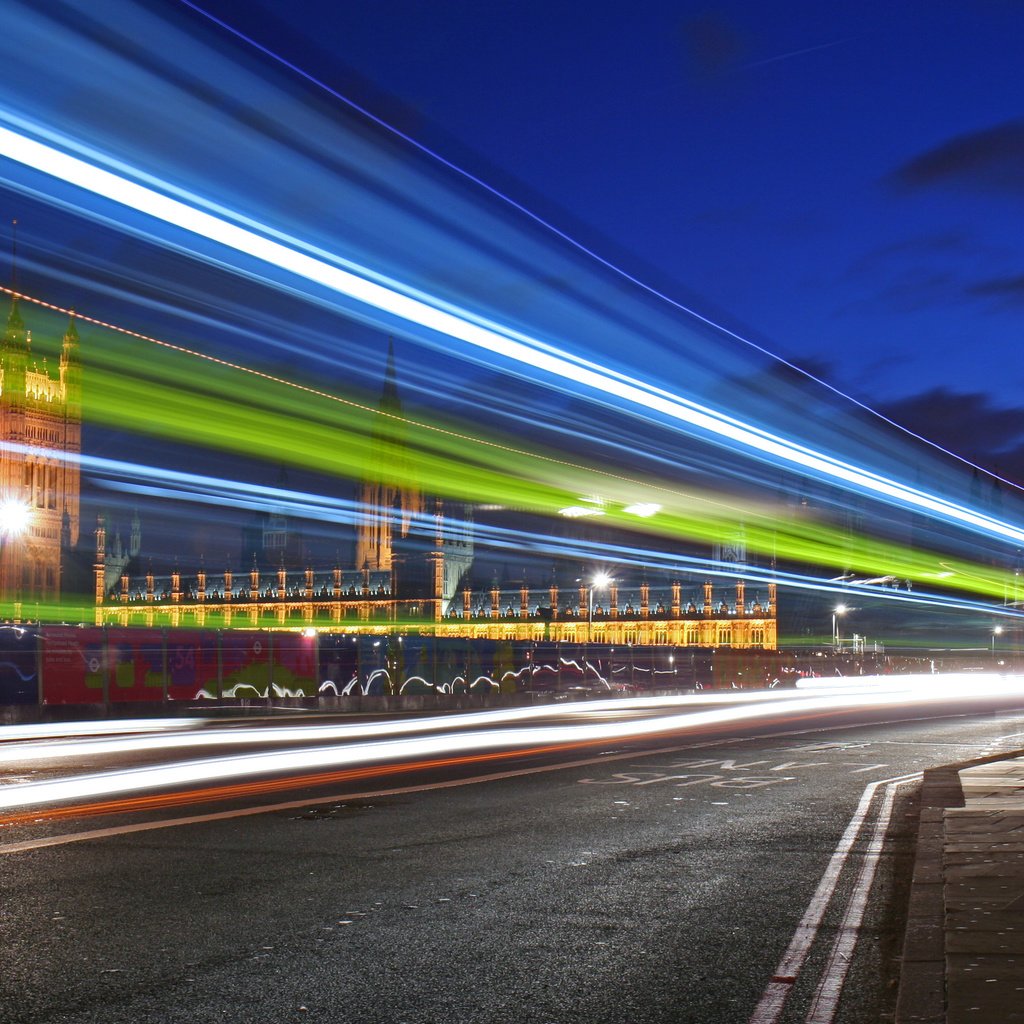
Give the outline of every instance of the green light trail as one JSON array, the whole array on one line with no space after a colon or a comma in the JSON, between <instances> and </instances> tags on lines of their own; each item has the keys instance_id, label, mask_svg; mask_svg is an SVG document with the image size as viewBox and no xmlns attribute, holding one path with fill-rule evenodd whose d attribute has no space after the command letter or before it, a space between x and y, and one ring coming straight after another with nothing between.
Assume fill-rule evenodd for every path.
<instances>
[{"instance_id":1,"label":"green light trail","mask_svg":"<svg viewBox=\"0 0 1024 1024\"><path fill-rule=\"evenodd\" d=\"M671 482L632 478L587 465L556 452L526 451L502 441L421 419L388 417L341 394L333 395L172 349L148 347L142 360L138 341L108 334L103 344L88 346L84 414L92 422L162 439L285 464L350 480L376 478L396 487L416 488L452 500L498 505L548 516L595 493L605 499L600 522L675 541L714 543L742 525L748 550L764 558L777 557L812 566L841 567L865 576L890 576L1001 600L1012 588L1015 576L1009 571L846 531L807 515L781 515L724 495L677 489ZM659 504L662 511L642 521L622 509L643 500Z\"/></svg>"}]
</instances>

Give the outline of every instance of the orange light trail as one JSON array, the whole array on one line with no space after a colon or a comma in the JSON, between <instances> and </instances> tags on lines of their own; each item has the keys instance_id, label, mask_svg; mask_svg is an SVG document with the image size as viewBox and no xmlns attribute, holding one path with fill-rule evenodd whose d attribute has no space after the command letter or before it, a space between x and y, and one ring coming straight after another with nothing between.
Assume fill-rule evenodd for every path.
<instances>
[{"instance_id":1,"label":"orange light trail","mask_svg":"<svg viewBox=\"0 0 1024 1024\"><path fill-rule=\"evenodd\" d=\"M132 813L271 794L292 789L366 780L413 772L478 765L513 759L573 751L604 745L608 742L607 736L598 739L548 745L447 758L438 758L317 773L212 787L201 787L169 793L90 803L0 816L0 828L73 818ZM781 727L844 716L855 712L850 707L820 711L780 715L775 724ZM706 739L716 729L712 728L690 734L688 742ZM678 728L668 727L661 733L651 733L645 738L652 739L678 732ZM910 703L896 707L910 707Z\"/></svg>"},{"instance_id":2,"label":"orange light trail","mask_svg":"<svg viewBox=\"0 0 1024 1024\"><path fill-rule=\"evenodd\" d=\"M763 729L765 720L772 721L769 732L798 721L806 713L819 722L849 712L884 713L943 702L992 698L1019 702L1024 694L1021 677L964 674L943 676L865 677L857 688L795 697L781 706L771 703L679 712L637 721L527 726L306 748L298 748L131 767L98 773L32 781L0 787L0 802L9 814L20 815L32 808L78 800L120 799L122 794L150 792L159 787L168 792L207 792L206 785L221 783L245 787L235 793L272 792L275 785L289 786L317 784L322 780L361 778L421 768L483 762L532 753L572 750L594 744L627 743L668 735L692 738L718 734L722 728ZM233 790L221 789L210 798L221 799ZM279 782L253 783L255 775ZM342 774L320 774L330 768Z\"/></svg>"},{"instance_id":3,"label":"orange light trail","mask_svg":"<svg viewBox=\"0 0 1024 1024\"><path fill-rule=\"evenodd\" d=\"M44 811L26 812L0 817L0 827L22 825L46 821L153 810L197 803L205 803L273 793L297 788L363 780L410 772L467 766L516 758L534 756L602 745L607 740L594 740L565 744L560 744L458 757L436 759L294 776L270 780L249 782L217 787L206 787L176 792L48 809Z\"/></svg>"}]
</instances>

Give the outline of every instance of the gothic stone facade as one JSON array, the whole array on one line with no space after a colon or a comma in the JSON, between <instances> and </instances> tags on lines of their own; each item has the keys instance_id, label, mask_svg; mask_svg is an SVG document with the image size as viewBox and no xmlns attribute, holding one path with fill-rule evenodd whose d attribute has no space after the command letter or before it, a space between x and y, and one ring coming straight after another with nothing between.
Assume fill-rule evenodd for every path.
<instances>
[{"instance_id":1,"label":"gothic stone facade","mask_svg":"<svg viewBox=\"0 0 1024 1024\"><path fill-rule=\"evenodd\" d=\"M78 334L72 318L64 335L56 377L32 358L31 336L21 317L18 300L14 296L0 350L0 527L0 601L27 604L59 600L62 582L62 555L78 543L79 525L82 378Z\"/></svg>"}]
</instances>

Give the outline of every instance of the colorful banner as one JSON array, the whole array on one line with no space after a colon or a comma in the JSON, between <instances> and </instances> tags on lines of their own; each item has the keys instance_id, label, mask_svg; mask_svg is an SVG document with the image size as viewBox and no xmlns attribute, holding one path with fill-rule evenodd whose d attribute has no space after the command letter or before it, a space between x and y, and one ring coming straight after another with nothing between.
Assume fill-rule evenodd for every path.
<instances>
[{"instance_id":1,"label":"colorful banner","mask_svg":"<svg viewBox=\"0 0 1024 1024\"><path fill-rule=\"evenodd\" d=\"M108 700L107 691L108 674L105 669L106 659L104 629L94 627L48 626L42 632L41 666L43 685L43 703L50 704L104 703Z\"/></svg>"},{"instance_id":2,"label":"colorful banner","mask_svg":"<svg viewBox=\"0 0 1024 1024\"><path fill-rule=\"evenodd\" d=\"M699 686L764 686L778 671L778 660L763 652L695 651L684 648L435 638L415 636L313 634L297 631L138 629L52 626L38 634L8 626L7 643L0 634L0 703L35 702L35 644L39 643L45 703L89 703L211 699L256 699L345 695L507 694L538 692L624 692Z\"/></svg>"},{"instance_id":3,"label":"colorful banner","mask_svg":"<svg viewBox=\"0 0 1024 1024\"><path fill-rule=\"evenodd\" d=\"M18 626L6 625L0 627L0 705L35 704L39 701L38 682L37 647L38 636L35 629Z\"/></svg>"}]
</instances>

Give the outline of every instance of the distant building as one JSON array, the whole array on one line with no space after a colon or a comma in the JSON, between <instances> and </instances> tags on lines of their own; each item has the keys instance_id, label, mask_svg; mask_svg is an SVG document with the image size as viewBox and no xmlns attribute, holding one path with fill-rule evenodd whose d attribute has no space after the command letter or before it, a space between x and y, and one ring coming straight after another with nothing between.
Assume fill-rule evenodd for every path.
<instances>
[{"instance_id":1,"label":"distant building","mask_svg":"<svg viewBox=\"0 0 1024 1024\"><path fill-rule=\"evenodd\" d=\"M108 592L112 591L124 575L138 573L141 548L141 521L136 511L131 517L129 540L127 544L122 541L121 528L108 512L101 516L100 521L106 533L105 556L105 585ZM79 591L87 589L80 585L80 574L76 573L73 577ZM66 572L66 580L71 576ZM83 549L89 547L83 544Z\"/></svg>"},{"instance_id":2,"label":"distant building","mask_svg":"<svg viewBox=\"0 0 1024 1024\"><path fill-rule=\"evenodd\" d=\"M356 539L355 567L372 573L392 571L396 542L408 537L414 517L423 512L423 501L418 489L410 485L412 474L406 444L406 434L395 370L393 342L389 342L389 347L383 388L371 442L370 456L372 464L359 490L360 511Z\"/></svg>"},{"instance_id":3,"label":"distant building","mask_svg":"<svg viewBox=\"0 0 1024 1024\"><path fill-rule=\"evenodd\" d=\"M383 387L371 440L370 467L359 489L360 509L358 514L355 550L355 568L366 574L374 590L386 576L388 589L397 599L430 607L436 620L447 615L474 560L472 507L467 504L425 498L417 486L406 442L406 423L398 390L393 345L390 341Z\"/></svg>"},{"instance_id":4,"label":"distant building","mask_svg":"<svg viewBox=\"0 0 1024 1024\"><path fill-rule=\"evenodd\" d=\"M284 567L289 570L303 569L307 562L306 546L302 535L284 512L280 511L261 511L254 513L249 523L242 527L242 537L240 567L245 570L256 568L264 572ZM282 490L288 489L288 472L282 467L278 476L277 487Z\"/></svg>"},{"instance_id":5,"label":"distant building","mask_svg":"<svg viewBox=\"0 0 1024 1024\"><path fill-rule=\"evenodd\" d=\"M13 297L0 352L0 598L5 602L51 602L61 598L63 561L79 541L82 376L78 334L72 317L63 339L57 375L51 375L44 357L41 367L32 357L31 336L21 317L18 299Z\"/></svg>"},{"instance_id":6,"label":"distant building","mask_svg":"<svg viewBox=\"0 0 1024 1024\"><path fill-rule=\"evenodd\" d=\"M546 583L530 586L525 578L473 587L474 509L470 504L426 497L416 485L413 461L405 439L408 425L399 396L393 348L389 347L382 394L371 432L367 472L359 488L354 565L300 566L287 553L291 534L284 516L263 513L244 534L243 572L208 573L198 566L160 576L123 574L118 587L110 587L109 552L98 544L95 562L97 585L96 623L220 627L271 625L383 634L399 631L448 638L674 646L773 649L777 644L775 584L767 583L767 602L756 592L748 596L744 580L715 590L710 580L684 588L678 579L666 578L650 586L645 575L609 581L607 590L595 595L580 580L560 585L555 573ZM742 534L737 534L723 558L739 563L745 556Z\"/></svg>"}]
</instances>

